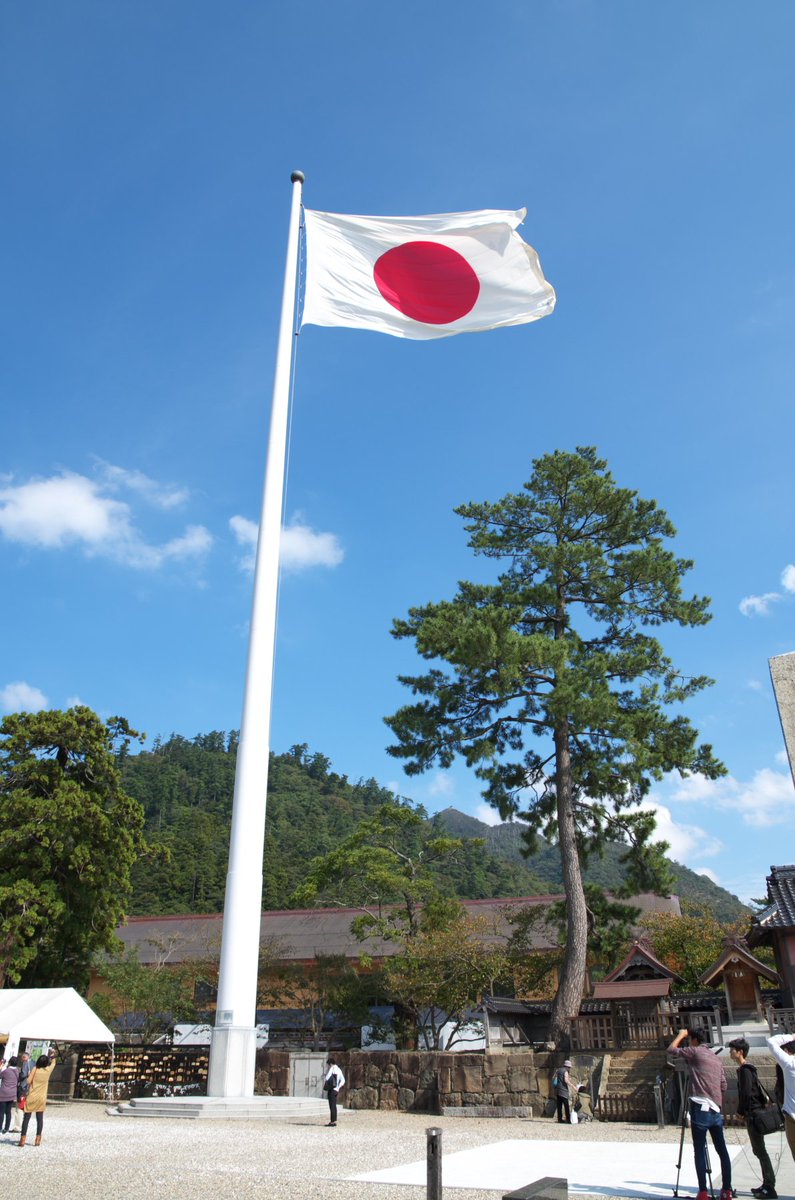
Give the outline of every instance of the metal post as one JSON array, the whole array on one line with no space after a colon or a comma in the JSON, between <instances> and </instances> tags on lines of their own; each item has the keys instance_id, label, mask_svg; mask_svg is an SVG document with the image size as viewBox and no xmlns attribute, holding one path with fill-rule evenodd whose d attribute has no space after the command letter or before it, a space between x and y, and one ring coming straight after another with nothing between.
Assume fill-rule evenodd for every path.
<instances>
[{"instance_id":1,"label":"metal post","mask_svg":"<svg viewBox=\"0 0 795 1200\"><path fill-rule=\"evenodd\" d=\"M435 1127L426 1129L427 1147L427 1200L442 1200L442 1128Z\"/></svg>"},{"instance_id":2,"label":"metal post","mask_svg":"<svg viewBox=\"0 0 795 1200\"><path fill-rule=\"evenodd\" d=\"M662 1130L665 1126L665 1119L662 1092L662 1084L658 1076L658 1081L655 1083L653 1088L658 1127Z\"/></svg>"}]
</instances>

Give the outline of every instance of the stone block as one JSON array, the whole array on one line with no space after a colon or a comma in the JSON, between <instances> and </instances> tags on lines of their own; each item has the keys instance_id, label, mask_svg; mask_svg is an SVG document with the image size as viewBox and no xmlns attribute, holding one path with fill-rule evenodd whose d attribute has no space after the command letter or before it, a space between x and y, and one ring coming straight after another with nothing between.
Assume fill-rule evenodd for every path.
<instances>
[{"instance_id":1,"label":"stone block","mask_svg":"<svg viewBox=\"0 0 795 1200\"><path fill-rule=\"evenodd\" d=\"M451 1089L456 1090L474 1092L483 1090L483 1072L481 1064L463 1062L452 1065L450 1072Z\"/></svg>"},{"instance_id":2,"label":"stone block","mask_svg":"<svg viewBox=\"0 0 795 1200\"><path fill-rule=\"evenodd\" d=\"M398 1091L398 1106L401 1111L408 1111L414 1107L415 1101L415 1094L414 1090L401 1087Z\"/></svg>"},{"instance_id":3,"label":"stone block","mask_svg":"<svg viewBox=\"0 0 795 1200\"><path fill-rule=\"evenodd\" d=\"M382 1082L382 1069L375 1063L370 1063L366 1069L365 1076L367 1085L371 1087L376 1087Z\"/></svg>"},{"instance_id":4,"label":"stone block","mask_svg":"<svg viewBox=\"0 0 795 1200\"><path fill-rule=\"evenodd\" d=\"M382 1070L382 1078L384 1082L395 1084L399 1082L400 1077L398 1068L394 1063L390 1063Z\"/></svg>"},{"instance_id":5,"label":"stone block","mask_svg":"<svg viewBox=\"0 0 795 1200\"><path fill-rule=\"evenodd\" d=\"M379 1108L383 1110L397 1110L398 1106L399 1089L393 1085L389 1084L383 1084L380 1090L379 1103Z\"/></svg>"},{"instance_id":6,"label":"stone block","mask_svg":"<svg viewBox=\"0 0 795 1200\"><path fill-rule=\"evenodd\" d=\"M517 1190L503 1195L503 1200L568 1200L568 1188L567 1179L555 1177L544 1177Z\"/></svg>"},{"instance_id":7,"label":"stone block","mask_svg":"<svg viewBox=\"0 0 795 1200\"><path fill-rule=\"evenodd\" d=\"M349 1093L347 1097L347 1105L353 1109L378 1109L378 1093L376 1089L369 1087L363 1087L351 1094Z\"/></svg>"},{"instance_id":8,"label":"stone block","mask_svg":"<svg viewBox=\"0 0 795 1200\"><path fill-rule=\"evenodd\" d=\"M509 1074L509 1059L507 1054L503 1053L486 1053L484 1057L484 1071L487 1076L497 1076Z\"/></svg>"},{"instance_id":9,"label":"stone block","mask_svg":"<svg viewBox=\"0 0 795 1200\"><path fill-rule=\"evenodd\" d=\"M484 1082L483 1088L484 1092L497 1095L509 1092L506 1083L505 1078L501 1076L487 1076Z\"/></svg>"},{"instance_id":10,"label":"stone block","mask_svg":"<svg viewBox=\"0 0 795 1200\"><path fill-rule=\"evenodd\" d=\"M535 1081L535 1073L527 1069L523 1069L511 1068L508 1074L508 1087L511 1092L528 1091L532 1089Z\"/></svg>"}]
</instances>

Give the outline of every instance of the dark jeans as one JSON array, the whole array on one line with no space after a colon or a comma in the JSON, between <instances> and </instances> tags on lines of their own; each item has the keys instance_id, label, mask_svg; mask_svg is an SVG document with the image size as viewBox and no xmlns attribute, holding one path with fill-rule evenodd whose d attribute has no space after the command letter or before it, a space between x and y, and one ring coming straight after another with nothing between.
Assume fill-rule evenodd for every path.
<instances>
[{"instance_id":1,"label":"dark jeans","mask_svg":"<svg viewBox=\"0 0 795 1200\"><path fill-rule=\"evenodd\" d=\"M570 1123L570 1108L568 1098L559 1095L556 1096L557 1114L557 1119L559 1123ZM565 1117L562 1115L565 1110Z\"/></svg>"},{"instance_id":2,"label":"dark jeans","mask_svg":"<svg viewBox=\"0 0 795 1200\"><path fill-rule=\"evenodd\" d=\"M706 1146L707 1133L710 1135L721 1164L722 1178L722 1189L731 1189L731 1162L725 1142L722 1112L703 1111L697 1103L691 1102L690 1108L691 1126L696 1172L700 1191L706 1190L707 1182L706 1159L707 1159Z\"/></svg>"},{"instance_id":3,"label":"dark jeans","mask_svg":"<svg viewBox=\"0 0 795 1200\"><path fill-rule=\"evenodd\" d=\"M330 1112L330 1122L336 1123L337 1119L337 1099L338 1091L329 1088L327 1095Z\"/></svg>"},{"instance_id":4,"label":"dark jeans","mask_svg":"<svg viewBox=\"0 0 795 1200\"><path fill-rule=\"evenodd\" d=\"M40 1111L33 1113L26 1111L23 1117L21 1132L21 1136L26 1136L31 1116L35 1115L36 1121L36 1130L37 1136L41 1136L43 1128L44 1112Z\"/></svg>"},{"instance_id":5,"label":"dark jeans","mask_svg":"<svg viewBox=\"0 0 795 1200\"><path fill-rule=\"evenodd\" d=\"M14 1100L0 1101L0 1132L5 1133L9 1131L11 1122L12 1108Z\"/></svg>"},{"instance_id":6,"label":"dark jeans","mask_svg":"<svg viewBox=\"0 0 795 1200\"><path fill-rule=\"evenodd\" d=\"M765 1138L754 1126L752 1113L746 1117L746 1126L752 1151L759 1161L762 1172L762 1182L764 1186L775 1189L775 1173L766 1149Z\"/></svg>"}]
</instances>

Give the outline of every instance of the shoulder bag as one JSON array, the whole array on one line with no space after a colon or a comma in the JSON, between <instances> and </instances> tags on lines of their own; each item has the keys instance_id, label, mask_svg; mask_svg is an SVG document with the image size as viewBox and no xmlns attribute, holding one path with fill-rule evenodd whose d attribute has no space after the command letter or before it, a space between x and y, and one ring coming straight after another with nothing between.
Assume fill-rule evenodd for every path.
<instances>
[{"instance_id":1,"label":"shoulder bag","mask_svg":"<svg viewBox=\"0 0 795 1200\"><path fill-rule=\"evenodd\" d=\"M758 1083L759 1091L764 1102L765 1106L749 1114L749 1118L757 1132L764 1136L784 1130L784 1116L781 1108L778 1103L772 1100L762 1084Z\"/></svg>"}]
</instances>

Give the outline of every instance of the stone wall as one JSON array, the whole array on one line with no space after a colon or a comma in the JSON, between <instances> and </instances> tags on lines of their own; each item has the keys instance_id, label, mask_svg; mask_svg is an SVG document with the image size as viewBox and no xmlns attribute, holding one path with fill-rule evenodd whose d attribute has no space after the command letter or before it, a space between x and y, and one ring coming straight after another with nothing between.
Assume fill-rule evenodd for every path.
<instances>
[{"instance_id":1,"label":"stone wall","mask_svg":"<svg viewBox=\"0 0 795 1200\"><path fill-rule=\"evenodd\" d=\"M531 1108L536 1115L541 1113L549 1097L549 1083L556 1056L530 1051L483 1053L373 1051L351 1051L334 1053L347 1081L342 1097L345 1106L352 1109L380 1109L439 1113L444 1108ZM257 1055L257 1093L285 1095L289 1088L289 1055L284 1052L262 1050Z\"/></svg>"}]
</instances>

